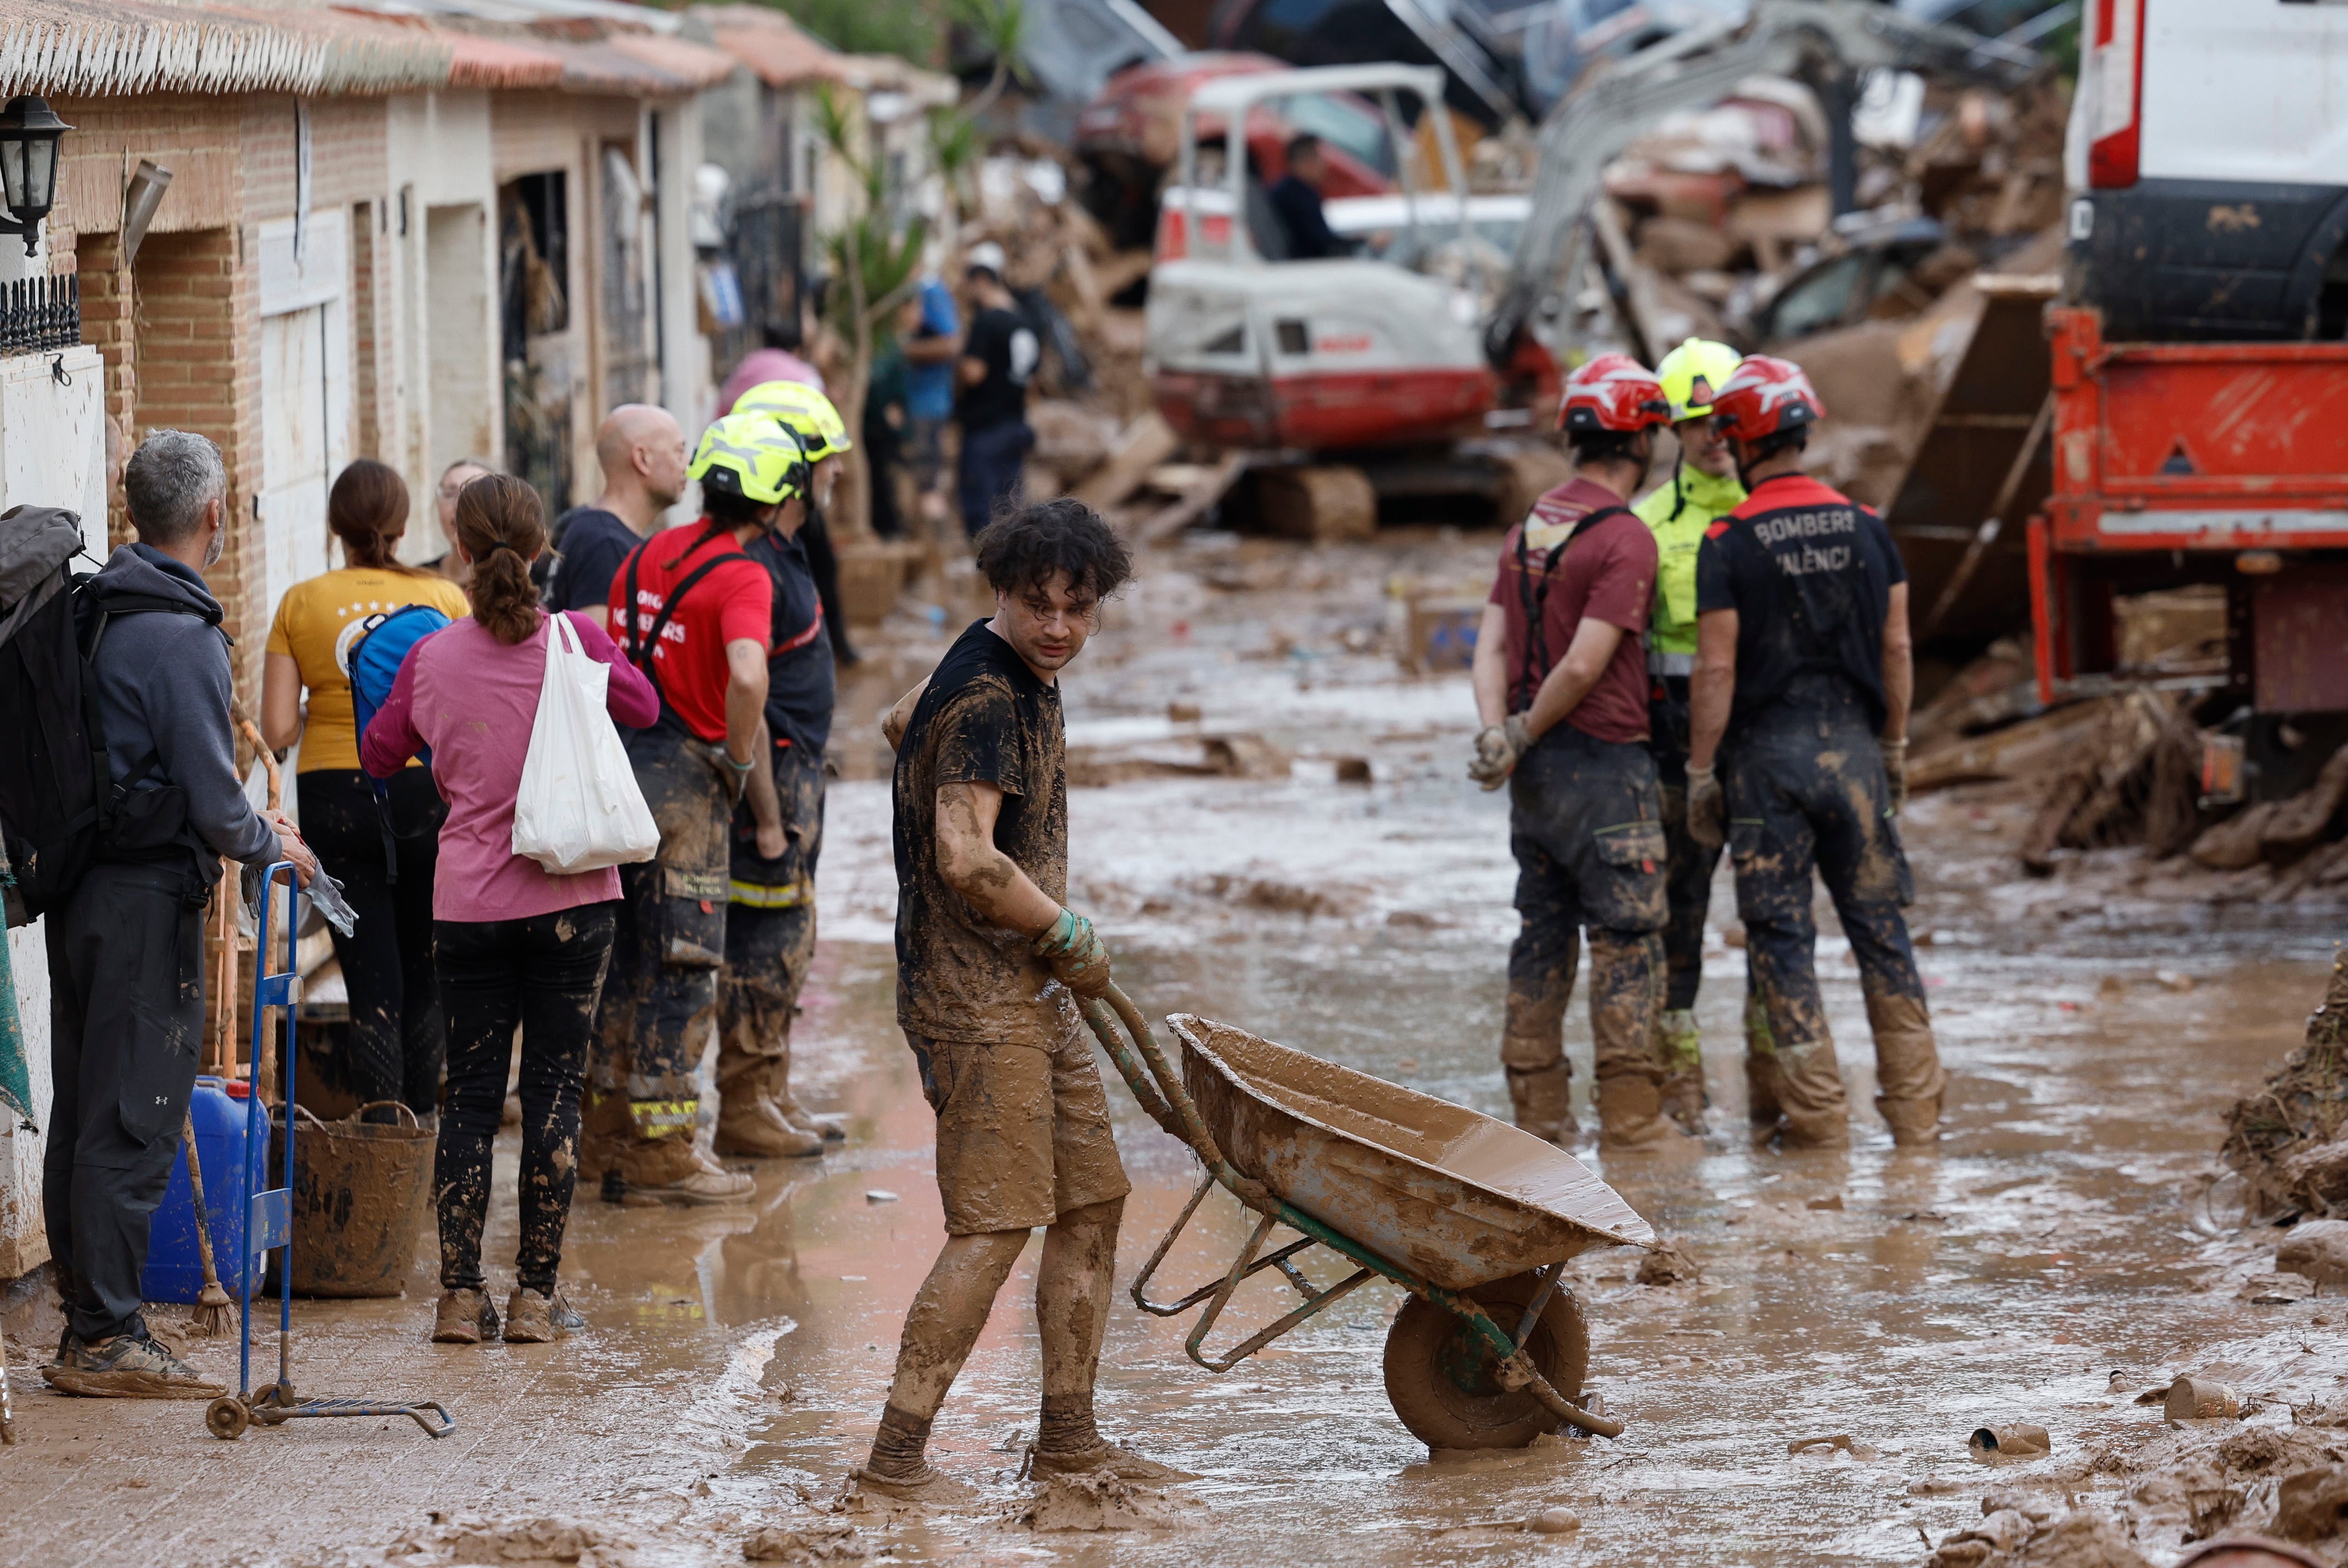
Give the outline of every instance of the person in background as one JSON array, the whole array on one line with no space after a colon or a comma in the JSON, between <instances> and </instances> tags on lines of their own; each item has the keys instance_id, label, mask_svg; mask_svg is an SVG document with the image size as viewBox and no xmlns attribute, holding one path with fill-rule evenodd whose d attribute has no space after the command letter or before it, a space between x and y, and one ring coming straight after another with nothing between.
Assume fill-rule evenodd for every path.
<instances>
[{"instance_id":1,"label":"person in background","mask_svg":"<svg viewBox=\"0 0 2348 1568\"><path fill-rule=\"evenodd\" d=\"M1565 1147L1576 1133L1562 1033L1585 928L1590 950L1589 1002L1601 1149L1684 1151L1697 1145L1663 1111L1653 1029L1663 965L1665 842L1650 735L1643 640L1659 558L1654 536L1624 502L1643 482L1669 407L1654 376L1624 354L1603 354L1577 367L1567 380L1558 421L1574 452L1574 478L1545 493L1508 537L1476 645L1471 681L1483 728L1468 773L1487 789L1508 787L1520 929L1509 954L1501 1057L1518 1127Z\"/></svg>"},{"instance_id":2,"label":"person in background","mask_svg":"<svg viewBox=\"0 0 2348 1568\"><path fill-rule=\"evenodd\" d=\"M762 325L762 347L747 354L727 377L719 392L716 415L719 418L735 411L735 404L747 389L772 381L795 381L821 391L825 389L824 377L811 364L789 350L800 345L800 336L785 323L771 318Z\"/></svg>"},{"instance_id":3,"label":"person in background","mask_svg":"<svg viewBox=\"0 0 2348 1568\"><path fill-rule=\"evenodd\" d=\"M744 547L767 572L773 583L773 631L768 644L766 717L775 791L782 810L779 834L763 831L746 802L737 804L734 815L724 965L718 982L719 1047L715 1078L722 1100L714 1145L721 1155L808 1157L821 1153L825 1138L841 1136L834 1124L818 1121L797 1100L789 1088L792 1018L811 962L816 934L815 872L822 832L825 754L834 706L835 676L831 646L823 634L824 612L798 534L808 511L804 497L786 500L773 528Z\"/></svg>"},{"instance_id":4,"label":"person in background","mask_svg":"<svg viewBox=\"0 0 2348 1568\"><path fill-rule=\"evenodd\" d=\"M512 851L513 815L554 633L527 570L546 545L540 499L527 483L506 476L483 476L460 494L452 549L470 567L470 616L417 644L363 741L363 762L376 777L407 776L408 759L430 747L433 780L448 802L433 906L435 949L451 1032L447 1113L439 1127L436 1180L442 1291L431 1336L437 1343L475 1344L501 1331L480 1264L493 1155L519 1026L522 1116L517 1281L500 1326L507 1343L542 1343L584 1325L561 1295L556 1280L578 1162L581 1097L594 1016L613 938L619 872L613 868L561 876ZM605 706L615 723L640 727L656 721L659 705L648 679L622 658L597 620L567 613L580 648L610 669Z\"/></svg>"},{"instance_id":5,"label":"person in background","mask_svg":"<svg viewBox=\"0 0 2348 1568\"><path fill-rule=\"evenodd\" d=\"M501 471L492 463L479 457L460 458L445 469L437 484L435 498L436 515L443 541L454 539L454 518L457 500L464 487L476 479ZM469 570L451 550L422 564L423 569L462 585Z\"/></svg>"},{"instance_id":6,"label":"person in background","mask_svg":"<svg viewBox=\"0 0 2348 1568\"><path fill-rule=\"evenodd\" d=\"M954 364L960 356L961 320L952 291L934 274L922 277L915 301L901 316L899 335L908 365L906 387L907 448L915 485L917 503L925 518L944 514L930 511L939 491L943 462L943 436L953 412L955 387Z\"/></svg>"},{"instance_id":7,"label":"person in background","mask_svg":"<svg viewBox=\"0 0 2348 1568\"><path fill-rule=\"evenodd\" d=\"M395 469L363 458L345 468L328 493L327 518L346 565L294 585L281 598L266 641L261 723L264 741L279 754L300 743L295 795L306 838L359 918L349 934L329 928L350 1001L341 1084L363 1105L399 1099L429 1126L437 1117L447 1034L431 958L438 834L446 809L427 768L414 765L389 779L384 797L361 769L348 670L349 650L378 614L420 603L454 619L468 614L466 593L451 583L399 562L396 552L409 517L409 491Z\"/></svg>"},{"instance_id":8,"label":"person in background","mask_svg":"<svg viewBox=\"0 0 2348 1568\"><path fill-rule=\"evenodd\" d=\"M1711 394L1733 375L1741 356L1728 345L1690 337L1665 356L1657 368L1679 449L1670 479L1632 508L1655 535L1659 558L1646 648L1649 689L1650 749L1657 767L1667 851L1666 891L1669 917L1663 934L1667 991L1657 1026L1657 1049L1668 1074L1662 1088L1666 1111L1691 1132L1702 1132L1706 1104L1701 1037L1694 1011L1702 978L1704 934L1720 850L1698 845L1687 835L1686 789L1690 689L1696 648L1696 560L1704 531L1746 499L1725 440L1712 425ZM1748 1106L1763 1125L1774 1124L1777 1114L1766 1015L1751 992L1749 963L1746 1016Z\"/></svg>"},{"instance_id":9,"label":"person in background","mask_svg":"<svg viewBox=\"0 0 2348 1568\"><path fill-rule=\"evenodd\" d=\"M1035 439L1025 419L1028 382L1040 360L1040 340L1024 317L1004 279L1004 253L1000 245L984 242L972 248L966 260L965 284L975 315L955 368L959 386L954 416L962 435L957 489L960 512L967 533L973 539L1002 508L1017 506L1023 464Z\"/></svg>"},{"instance_id":10,"label":"person in background","mask_svg":"<svg viewBox=\"0 0 2348 1568\"><path fill-rule=\"evenodd\" d=\"M305 886L317 871L314 857L282 815L255 813L236 769L230 647L201 573L220 559L228 480L219 449L201 435L158 429L129 459L122 483L136 541L117 548L86 591L96 611L118 605L90 660L108 774L126 799L114 832L46 927L54 1078L43 1171L43 1220L67 1324L44 1379L64 1393L113 1398L211 1398L224 1393L150 1336L139 1307L151 1217L166 1192L194 1085L205 1021L204 910L218 886L223 856L253 867L288 860Z\"/></svg>"},{"instance_id":11,"label":"person in background","mask_svg":"<svg viewBox=\"0 0 2348 1568\"><path fill-rule=\"evenodd\" d=\"M899 492L899 476L903 464L910 368L901 335L903 317L917 308L919 302L909 300L900 312L901 331L876 348L862 418L860 437L866 452L870 494L870 515L873 531L880 539L902 539L905 530Z\"/></svg>"},{"instance_id":12,"label":"person in background","mask_svg":"<svg viewBox=\"0 0 2348 1568\"><path fill-rule=\"evenodd\" d=\"M608 623L607 601L611 580L628 554L660 527L663 515L682 498L686 483L687 447L681 428L668 411L651 405L629 404L613 409L599 427L595 446L603 490L592 502L566 512L556 523L551 544L559 553L549 576L544 599L549 609L582 614L602 626Z\"/></svg>"},{"instance_id":13,"label":"person in background","mask_svg":"<svg viewBox=\"0 0 2348 1568\"><path fill-rule=\"evenodd\" d=\"M736 802L747 799L762 846L779 855L784 837L764 717L773 609L771 578L742 546L778 525L786 503L805 492L805 459L798 443L771 415L738 413L715 422L705 433L687 476L700 481L705 515L696 525L667 529L638 547L613 581L613 638L651 680L661 700L657 722L628 731L627 754L662 839L655 861L622 867L612 975L597 1013L598 1042L581 1155L608 1202L699 1205L744 1202L754 1190L750 1178L725 1170L695 1146L700 1107L696 1073L717 1011L717 975L726 957L731 820Z\"/></svg>"},{"instance_id":14,"label":"person in background","mask_svg":"<svg viewBox=\"0 0 2348 1568\"><path fill-rule=\"evenodd\" d=\"M1350 255L1353 246L1329 228L1323 207L1323 191L1329 177L1328 160L1321 139L1309 132L1292 137L1285 149L1286 172L1268 189L1267 197L1287 236L1290 260L1324 259Z\"/></svg>"}]
</instances>

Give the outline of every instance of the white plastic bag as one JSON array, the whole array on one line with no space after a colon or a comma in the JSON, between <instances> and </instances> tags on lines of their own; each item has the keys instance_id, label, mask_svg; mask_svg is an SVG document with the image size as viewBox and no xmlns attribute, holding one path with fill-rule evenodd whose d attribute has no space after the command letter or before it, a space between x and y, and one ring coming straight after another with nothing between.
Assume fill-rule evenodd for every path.
<instances>
[{"instance_id":1,"label":"white plastic bag","mask_svg":"<svg viewBox=\"0 0 2348 1568\"><path fill-rule=\"evenodd\" d=\"M510 847L555 874L572 874L654 858L660 837L605 704L610 668L584 654L566 614L549 614L544 677L516 801Z\"/></svg>"}]
</instances>

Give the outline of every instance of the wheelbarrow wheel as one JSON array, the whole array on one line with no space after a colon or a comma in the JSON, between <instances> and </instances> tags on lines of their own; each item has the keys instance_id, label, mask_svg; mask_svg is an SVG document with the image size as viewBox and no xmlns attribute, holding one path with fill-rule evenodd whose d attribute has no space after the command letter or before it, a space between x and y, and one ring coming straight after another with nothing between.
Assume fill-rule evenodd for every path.
<instances>
[{"instance_id":1,"label":"wheelbarrow wheel","mask_svg":"<svg viewBox=\"0 0 2348 1568\"><path fill-rule=\"evenodd\" d=\"M1383 1368L1390 1404L1406 1427L1431 1449L1466 1449L1521 1448L1559 1426L1558 1418L1529 1389L1508 1390L1500 1383L1499 1358L1476 1336L1464 1318L1416 1295L1406 1299L1389 1330ZM1526 1346L1528 1357L1547 1381L1569 1400L1579 1402L1588 1359L1588 1332L1579 1302L1561 1289L1546 1304ZM1468 1292L1504 1329L1513 1333L1541 1285L1536 1276L1526 1273Z\"/></svg>"}]
</instances>

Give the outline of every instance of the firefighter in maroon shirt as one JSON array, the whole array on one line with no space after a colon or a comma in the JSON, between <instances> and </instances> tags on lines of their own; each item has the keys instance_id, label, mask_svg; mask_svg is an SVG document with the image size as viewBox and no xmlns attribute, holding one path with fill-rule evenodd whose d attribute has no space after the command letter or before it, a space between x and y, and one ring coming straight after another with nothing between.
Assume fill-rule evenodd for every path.
<instances>
[{"instance_id":1,"label":"firefighter in maroon shirt","mask_svg":"<svg viewBox=\"0 0 2348 1568\"><path fill-rule=\"evenodd\" d=\"M1690 1147L1694 1141L1661 1112L1663 1069L1654 1047L1654 1019L1663 964L1665 849L1656 769L1649 748L1648 686L1643 645L1659 558L1653 532L1624 504L1643 480L1669 407L1655 377L1625 355L1602 355L1569 378L1559 419L1577 459L1575 478L1544 495L1508 538L1477 643L1473 683L1483 727L1468 773L1488 790L1509 784L1520 930L1510 953L1502 1057L1518 1126L1562 1145L1576 1133L1561 1036L1584 926L1591 955L1590 997L1601 1146L1613 1149Z\"/></svg>"},{"instance_id":2,"label":"firefighter in maroon shirt","mask_svg":"<svg viewBox=\"0 0 2348 1568\"><path fill-rule=\"evenodd\" d=\"M1847 1102L1814 969L1813 871L1822 876L1857 962L1878 1061L1879 1107L1900 1146L1935 1141L1944 1080L1902 911L1913 891L1895 819L1905 799L1906 727L1913 686L1907 585L1900 554L1879 516L1801 472L1801 453L1823 407L1799 366L1759 355L1746 358L1713 399L1715 420L1730 442L1749 499L1709 527L1698 552L1698 655L1692 684L1688 831L1701 844L1728 842L1755 978L1776 1047L1776 1135L1785 1146L1846 1146Z\"/></svg>"}]
</instances>

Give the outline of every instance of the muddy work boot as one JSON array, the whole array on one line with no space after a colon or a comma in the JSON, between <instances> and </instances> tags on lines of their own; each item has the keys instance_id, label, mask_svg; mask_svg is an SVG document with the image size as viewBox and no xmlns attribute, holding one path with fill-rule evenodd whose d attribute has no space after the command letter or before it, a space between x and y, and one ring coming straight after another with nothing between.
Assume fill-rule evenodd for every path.
<instances>
[{"instance_id":1,"label":"muddy work boot","mask_svg":"<svg viewBox=\"0 0 2348 1568\"><path fill-rule=\"evenodd\" d=\"M1712 1106L1712 1097L1704 1091L1704 1037L1696 1030L1694 1008L1676 1007L1655 1015L1655 1058L1663 1067L1663 1113L1693 1134L1704 1132L1704 1112Z\"/></svg>"},{"instance_id":2,"label":"muddy work boot","mask_svg":"<svg viewBox=\"0 0 2348 1568\"><path fill-rule=\"evenodd\" d=\"M526 1287L518 1287L509 1299L502 1336L507 1344L540 1344L551 1342L586 1326L586 1320L572 1307L558 1289L551 1296Z\"/></svg>"},{"instance_id":3,"label":"muddy work boot","mask_svg":"<svg viewBox=\"0 0 2348 1568\"><path fill-rule=\"evenodd\" d=\"M872 1449L865 1465L850 1470L852 1488L900 1501L930 1506L969 1502L976 1497L973 1489L936 1470L926 1460L925 1447L934 1418L913 1415L891 1404L885 1407Z\"/></svg>"},{"instance_id":4,"label":"muddy work boot","mask_svg":"<svg viewBox=\"0 0 2348 1568\"><path fill-rule=\"evenodd\" d=\"M436 1307L432 1343L474 1345L497 1336L500 1326L498 1314L486 1291L479 1289L444 1290Z\"/></svg>"},{"instance_id":5,"label":"muddy work boot","mask_svg":"<svg viewBox=\"0 0 2348 1568\"><path fill-rule=\"evenodd\" d=\"M1878 993L1865 999L1877 1057L1879 1088L1876 1107L1891 1129L1896 1146L1909 1148L1928 1146L1938 1141L1941 1100L1946 1083L1926 1008L1920 998Z\"/></svg>"},{"instance_id":6,"label":"muddy work boot","mask_svg":"<svg viewBox=\"0 0 2348 1568\"><path fill-rule=\"evenodd\" d=\"M724 1093L714 1138L715 1150L721 1155L755 1159L796 1159L820 1156L825 1143L820 1132L795 1126L779 1105L746 1083L731 1088Z\"/></svg>"},{"instance_id":7,"label":"muddy work boot","mask_svg":"<svg viewBox=\"0 0 2348 1568\"><path fill-rule=\"evenodd\" d=\"M1571 1145L1579 1131L1570 1106L1570 1068L1561 1060L1550 1066L1529 1069L1508 1068L1506 1073L1516 1124L1519 1129L1563 1148Z\"/></svg>"},{"instance_id":8,"label":"muddy work boot","mask_svg":"<svg viewBox=\"0 0 2348 1568\"><path fill-rule=\"evenodd\" d=\"M884 1474L866 1466L850 1470L850 1480L856 1489L900 1501L926 1506L944 1506L972 1502L977 1495L973 1489L923 1462L917 1472L909 1477Z\"/></svg>"},{"instance_id":9,"label":"muddy work boot","mask_svg":"<svg viewBox=\"0 0 2348 1568\"><path fill-rule=\"evenodd\" d=\"M1104 1440L1087 1449L1070 1453L1049 1453L1029 1445L1024 1468L1026 1475L1040 1480L1062 1475L1105 1474L1122 1480L1165 1484L1199 1480L1199 1475L1147 1458L1121 1443Z\"/></svg>"},{"instance_id":10,"label":"muddy work boot","mask_svg":"<svg viewBox=\"0 0 2348 1568\"><path fill-rule=\"evenodd\" d=\"M139 1330L61 1349L59 1361L43 1369L45 1380L62 1393L88 1397L162 1399L213 1399L228 1392L223 1386L209 1381L133 1321Z\"/></svg>"},{"instance_id":11,"label":"muddy work boot","mask_svg":"<svg viewBox=\"0 0 2348 1568\"><path fill-rule=\"evenodd\" d=\"M1702 1146L1664 1114L1661 1085L1644 1076L1625 1074L1600 1079L1597 1091L1601 1126L1601 1149L1609 1150L1666 1153L1698 1150Z\"/></svg>"},{"instance_id":12,"label":"muddy work boot","mask_svg":"<svg viewBox=\"0 0 2348 1568\"><path fill-rule=\"evenodd\" d=\"M622 1202L633 1207L657 1203L682 1206L704 1206L747 1202L756 1187L751 1178L730 1172L699 1150L689 1133L633 1140L620 1150L604 1181L604 1197L610 1202L616 1185Z\"/></svg>"}]
</instances>

